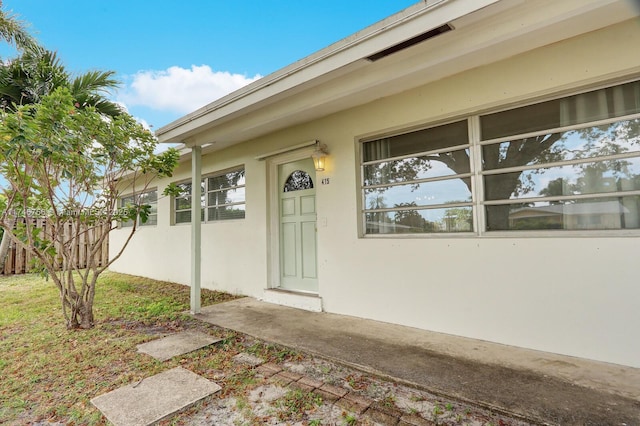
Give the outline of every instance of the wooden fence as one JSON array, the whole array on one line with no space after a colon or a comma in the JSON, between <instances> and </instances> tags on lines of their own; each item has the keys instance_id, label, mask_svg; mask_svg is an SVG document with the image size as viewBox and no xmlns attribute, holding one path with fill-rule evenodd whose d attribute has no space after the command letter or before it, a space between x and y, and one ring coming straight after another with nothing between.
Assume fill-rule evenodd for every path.
<instances>
[{"instance_id":1,"label":"wooden fence","mask_svg":"<svg viewBox=\"0 0 640 426\"><path fill-rule=\"evenodd\" d=\"M33 256L26 248L23 244L12 241L4 264L0 270L0 274L5 275L22 274L31 272ZM75 255L73 261L76 267L80 268L84 268L88 265L89 251L89 247L91 242L96 240L99 229L88 229L82 224L77 237L73 242ZM102 266L108 264L108 238L107 236L95 256L95 261L98 266ZM48 227L52 225L45 219L30 219L32 225L42 229L41 234L46 235L50 234ZM64 226L65 240L68 240L74 230L72 222L66 222ZM105 227L110 225L106 223L94 227ZM24 223L25 219L18 219L18 223Z\"/></svg>"}]
</instances>

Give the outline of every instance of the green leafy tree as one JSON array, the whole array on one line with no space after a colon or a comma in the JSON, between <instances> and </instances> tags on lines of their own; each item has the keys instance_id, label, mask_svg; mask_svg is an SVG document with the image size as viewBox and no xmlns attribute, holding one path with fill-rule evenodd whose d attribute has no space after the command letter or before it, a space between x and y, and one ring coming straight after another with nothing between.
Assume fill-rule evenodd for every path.
<instances>
[{"instance_id":1,"label":"green leafy tree","mask_svg":"<svg viewBox=\"0 0 640 426\"><path fill-rule=\"evenodd\" d=\"M113 117L98 112L96 107L86 106L81 109L68 88L62 86L39 98L41 103L17 106L15 110L0 112L0 165L2 174L9 184L5 191L6 207L0 219L0 224L13 239L23 242L58 288L67 328L90 328L94 325L93 306L97 277L120 256L137 229L137 216L145 223L152 206L147 205L133 205L126 209L119 209L118 202L124 193L137 195L145 191L154 178L170 176L177 163L178 153L173 148L159 155L154 153L157 143L155 137L127 114L123 113ZM119 222L133 220L126 243L103 265L98 265L95 258L109 234ZM79 269L75 261L80 240L87 241L87 269ZM46 220L46 232L35 226L27 212L36 212L35 216ZM14 228L9 226L16 216L27 216L23 224Z\"/></svg>"},{"instance_id":2,"label":"green leafy tree","mask_svg":"<svg viewBox=\"0 0 640 426\"><path fill-rule=\"evenodd\" d=\"M401 233L404 232L408 233L415 232L432 232L436 231L436 224L423 218L420 213L412 208L417 206L416 202L404 203L395 204L393 208L405 208L394 212L394 220L396 225L400 226L395 228L395 232Z\"/></svg>"},{"instance_id":3,"label":"green leafy tree","mask_svg":"<svg viewBox=\"0 0 640 426\"><path fill-rule=\"evenodd\" d=\"M121 107L105 98L109 89L115 88L118 83L113 77L114 72L93 71L74 77L68 72L58 58L56 53L49 51L38 45L34 38L29 35L24 24L0 9L0 32L6 41L15 45L21 53L18 57L8 60L0 60L0 110L15 111L19 106L38 103L42 97L50 93L57 88L62 87L68 88L77 106L81 108L88 107L95 107L98 112L114 117L122 113ZM4 265L10 244L10 235L3 233L0 243L0 265ZM6 225L13 229L15 223L10 222Z\"/></svg>"},{"instance_id":4,"label":"green leafy tree","mask_svg":"<svg viewBox=\"0 0 640 426\"><path fill-rule=\"evenodd\" d=\"M449 232L453 231L456 232L473 230L472 217L471 209L467 208L454 207L456 208L447 208L443 216L442 226Z\"/></svg>"}]
</instances>

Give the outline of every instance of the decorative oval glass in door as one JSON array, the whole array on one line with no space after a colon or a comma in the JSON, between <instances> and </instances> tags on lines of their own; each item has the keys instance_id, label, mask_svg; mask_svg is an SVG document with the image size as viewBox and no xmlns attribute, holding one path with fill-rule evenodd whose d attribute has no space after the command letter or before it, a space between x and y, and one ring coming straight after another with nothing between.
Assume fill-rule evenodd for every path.
<instances>
[{"instance_id":1,"label":"decorative oval glass in door","mask_svg":"<svg viewBox=\"0 0 640 426\"><path fill-rule=\"evenodd\" d=\"M289 176L286 181L284 185L283 192L289 192L303 190L312 189L314 188L313 181L311 177L307 172L300 170L294 170Z\"/></svg>"}]
</instances>

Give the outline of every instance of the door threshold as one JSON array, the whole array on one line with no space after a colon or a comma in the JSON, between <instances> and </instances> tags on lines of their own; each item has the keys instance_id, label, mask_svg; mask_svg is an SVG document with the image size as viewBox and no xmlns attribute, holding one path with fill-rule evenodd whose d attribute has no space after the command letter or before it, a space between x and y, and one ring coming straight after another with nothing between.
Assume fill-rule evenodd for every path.
<instances>
[{"instance_id":1,"label":"door threshold","mask_svg":"<svg viewBox=\"0 0 640 426\"><path fill-rule=\"evenodd\" d=\"M322 298L317 293L296 291L287 289L277 288L264 289L263 297L262 300L266 302L316 312L322 312Z\"/></svg>"}]
</instances>

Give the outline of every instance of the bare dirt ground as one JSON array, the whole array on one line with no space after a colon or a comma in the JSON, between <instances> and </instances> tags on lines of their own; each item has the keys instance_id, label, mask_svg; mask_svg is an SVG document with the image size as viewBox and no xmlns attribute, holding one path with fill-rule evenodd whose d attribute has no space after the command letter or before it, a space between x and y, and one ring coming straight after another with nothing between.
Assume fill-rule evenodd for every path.
<instances>
[{"instance_id":1,"label":"bare dirt ground","mask_svg":"<svg viewBox=\"0 0 640 426\"><path fill-rule=\"evenodd\" d=\"M188 415L181 418L177 423L192 426L218 425L430 425L507 426L524 426L532 423L465 403L385 380L324 360L301 354L296 359L278 363L268 363L254 368L253 382L241 393L226 396L222 395L202 403Z\"/></svg>"}]
</instances>

